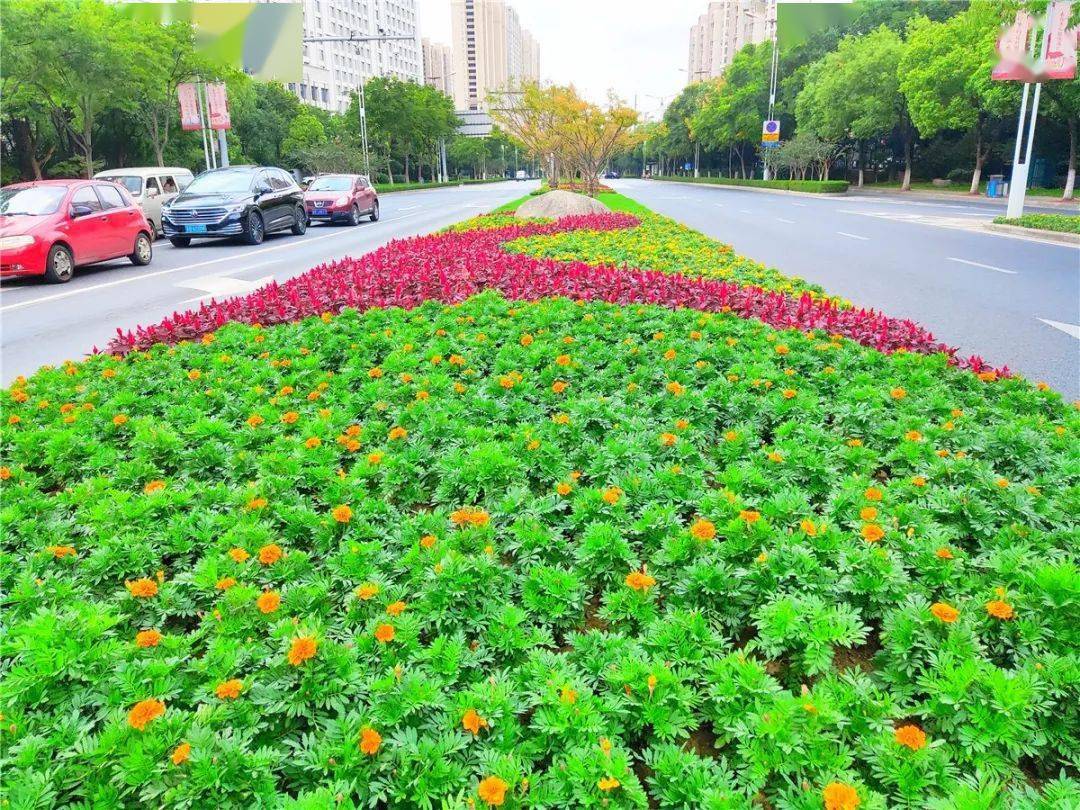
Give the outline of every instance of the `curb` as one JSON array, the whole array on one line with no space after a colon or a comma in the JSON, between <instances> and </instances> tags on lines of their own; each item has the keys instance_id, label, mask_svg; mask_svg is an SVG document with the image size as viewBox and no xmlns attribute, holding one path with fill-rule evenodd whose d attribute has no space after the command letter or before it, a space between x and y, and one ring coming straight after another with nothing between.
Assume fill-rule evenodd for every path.
<instances>
[{"instance_id":1,"label":"curb","mask_svg":"<svg viewBox=\"0 0 1080 810\"><path fill-rule=\"evenodd\" d=\"M951 192L922 189L915 189L905 192L896 187L880 188L876 187L872 184L867 184L860 188L852 184L849 189L857 194L876 194L909 197L923 196L929 198L961 202L966 201L995 199L1001 202L1006 198L987 198L983 192L974 195L961 191ZM1060 205L1064 206L1076 204L1076 200L1063 200L1058 196L1043 196L1027 195L1025 205L1048 205L1053 206Z\"/></svg>"},{"instance_id":2,"label":"curb","mask_svg":"<svg viewBox=\"0 0 1080 810\"><path fill-rule=\"evenodd\" d=\"M849 192L810 192L747 186L668 180L653 178L649 182L655 182L725 190L745 191L807 197L820 199L825 198L836 198L848 196Z\"/></svg>"},{"instance_id":3,"label":"curb","mask_svg":"<svg viewBox=\"0 0 1080 810\"><path fill-rule=\"evenodd\" d=\"M1044 230L991 222L984 224L984 228L990 231L1019 237L1068 245L1080 246L1080 234Z\"/></svg>"}]
</instances>

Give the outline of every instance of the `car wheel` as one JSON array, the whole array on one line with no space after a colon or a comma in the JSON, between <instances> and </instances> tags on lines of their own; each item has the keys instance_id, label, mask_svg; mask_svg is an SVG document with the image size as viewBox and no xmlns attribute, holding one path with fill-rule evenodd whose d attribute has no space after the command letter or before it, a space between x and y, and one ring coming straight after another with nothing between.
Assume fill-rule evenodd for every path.
<instances>
[{"instance_id":1,"label":"car wheel","mask_svg":"<svg viewBox=\"0 0 1080 810\"><path fill-rule=\"evenodd\" d=\"M46 262L45 277L49 283L66 283L72 278L74 270L74 263L72 253L67 247L57 244L50 249Z\"/></svg>"},{"instance_id":2,"label":"car wheel","mask_svg":"<svg viewBox=\"0 0 1080 810\"><path fill-rule=\"evenodd\" d=\"M250 211L245 221L243 228L242 239L246 244L257 245L262 243L265 235L265 228L261 214L257 211Z\"/></svg>"},{"instance_id":3,"label":"car wheel","mask_svg":"<svg viewBox=\"0 0 1080 810\"><path fill-rule=\"evenodd\" d=\"M172 245L179 248L188 247L191 243L191 237L170 237L169 240Z\"/></svg>"},{"instance_id":4,"label":"car wheel","mask_svg":"<svg viewBox=\"0 0 1080 810\"><path fill-rule=\"evenodd\" d=\"M140 232L136 238L133 252L128 257L134 266L143 266L147 265L151 262L153 254L151 237L146 232Z\"/></svg>"},{"instance_id":5,"label":"car wheel","mask_svg":"<svg viewBox=\"0 0 1080 810\"><path fill-rule=\"evenodd\" d=\"M294 220L291 232L295 235L302 235L306 232L308 225L307 215L305 209L301 206L297 206L294 210Z\"/></svg>"},{"instance_id":6,"label":"car wheel","mask_svg":"<svg viewBox=\"0 0 1080 810\"><path fill-rule=\"evenodd\" d=\"M376 200L370 214L370 222L378 222L380 214L378 201Z\"/></svg>"},{"instance_id":7,"label":"car wheel","mask_svg":"<svg viewBox=\"0 0 1080 810\"><path fill-rule=\"evenodd\" d=\"M350 211L350 215L349 224L353 226L360 225L361 217L358 206L354 203Z\"/></svg>"}]
</instances>

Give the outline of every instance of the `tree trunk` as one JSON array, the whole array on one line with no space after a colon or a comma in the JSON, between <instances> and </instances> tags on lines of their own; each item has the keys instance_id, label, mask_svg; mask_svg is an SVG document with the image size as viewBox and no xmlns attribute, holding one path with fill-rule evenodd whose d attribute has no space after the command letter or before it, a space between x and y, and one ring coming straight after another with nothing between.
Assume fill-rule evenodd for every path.
<instances>
[{"instance_id":1,"label":"tree trunk","mask_svg":"<svg viewBox=\"0 0 1080 810\"><path fill-rule=\"evenodd\" d=\"M745 179L745 161L741 144L736 151L738 155L740 166L740 179Z\"/></svg>"},{"instance_id":2,"label":"tree trunk","mask_svg":"<svg viewBox=\"0 0 1080 810\"><path fill-rule=\"evenodd\" d=\"M42 180L41 164L37 155L37 139L33 129L33 125L29 119L13 119L12 124L17 148L16 150L20 163L20 174L23 178L32 176L34 180Z\"/></svg>"},{"instance_id":3,"label":"tree trunk","mask_svg":"<svg viewBox=\"0 0 1080 810\"><path fill-rule=\"evenodd\" d=\"M910 191L911 185L912 157L912 147L910 134L906 134L904 140L904 173L901 188L902 191Z\"/></svg>"},{"instance_id":4,"label":"tree trunk","mask_svg":"<svg viewBox=\"0 0 1080 810\"><path fill-rule=\"evenodd\" d=\"M861 189L864 185L865 144L861 139L858 143L858 176L857 187Z\"/></svg>"},{"instance_id":5,"label":"tree trunk","mask_svg":"<svg viewBox=\"0 0 1080 810\"><path fill-rule=\"evenodd\" d=\"M979 194L979 188L984 157L984 153L982 147L982 135L981 131L976 134L976 141L975 148L976 154L975 165L971 185L969 191L970 196Z\"/></svg>"},{"instance_id":6,"label":"tree trunk","mask_svg":"<svg viewBox=\"0 0 1080 810\"><path fill-rule=\"evenodd\" d=\"M394 182L392 170L392 164L391 159L389 153L387 153L386 161L388 180L389 185L393 186Z\"/></svg>"},{"instance_id":7,"label":"tree trunk","mask_svg":"<svg viewBox=\"0 0 1080 810\"><path fill-rule=\"evenodd\" d=\"M404 181L407 185L410 181L410 166L409 155L407 151L404 157Z\"/></svg>"},{"instance_id":8,"label":"tree trunk","mask_svg":"<svg viewBox=\"0 0 1080 810\"><path fill-rule=\"evenodd\" d=\"M1077 119L1073 117L1068 118L1069 140L1069 155L1067 172L1065 185L1062 200L1073 200L1074 194L1076 171L1077 133Z\"/></svg>"}]
</instances>

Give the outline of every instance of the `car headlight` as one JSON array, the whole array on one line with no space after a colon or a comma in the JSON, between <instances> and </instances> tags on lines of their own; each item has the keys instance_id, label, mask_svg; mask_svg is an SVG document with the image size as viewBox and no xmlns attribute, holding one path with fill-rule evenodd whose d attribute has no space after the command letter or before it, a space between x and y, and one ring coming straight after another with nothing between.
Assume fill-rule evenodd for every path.
<instances>
[{"instance_id":1,"label":"car headlight","mask_svg":"<svg viewBox=\"0 0 1080 810\"><path fill-rule=\"evenodd\" d=\"M227 213L232 214L240 213L246 208L247 204L242 202L240 203L227 204L224 207Z\"/></svg>"},{"instance_id":2,"label":"car headlight","mask_svg":"<svg viewBox=\"0 0 1080 810\"><path fill-rule=\"evenodd\" d=\"M335 202L335 206L341 206L346 205L349 201L348 195L341 195Z\"/></svg>"},{"instance_id":3,"label":"car headlight","mask_svg":"<svg viewBox=\"0 0 1080 810\"><path fill-rule=\"evenodd\" d=\"M10 250L24 248L34 243L35 237L28 235L19 235L15 236L0 237L0 250Z\"/></svg>"}]
</instances>

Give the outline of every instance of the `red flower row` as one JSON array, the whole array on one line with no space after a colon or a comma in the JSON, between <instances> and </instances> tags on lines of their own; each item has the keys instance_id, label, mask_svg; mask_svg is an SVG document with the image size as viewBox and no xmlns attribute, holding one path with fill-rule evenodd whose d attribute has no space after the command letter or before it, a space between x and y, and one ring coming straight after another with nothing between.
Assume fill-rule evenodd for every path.
<instances>
[{"instance_id":1,"label":"red flower row","mask_svg":"<svg viewBox=\"0 0 1080 810\"><path fill-rule=\"evenodd\" d=\"M631 215L614 213L567 217L552 223L531 223L494 229L444 233L393 241L369 254L321 265L280 285L275 282L247 296L203 304L198 310L176 313L156 325L118 333L108 346L111 352L123 353L161 343L195 339L230 322L269 325L290 322L349 307L362 311L372 307L414 307L432 299L453 305L487 288L499 290L507 299L528 300L557 296L580 300L597 300L624 305L647 304L714 312L729 311L745 318L755 318L777 328L821 329L883 352L947 353L952 364L978 372L993 370L979 357L955 358L955 349L937 341L929 331L909 320L892 318L871 309L844 309L827 300L816 300L806 293L799 297L716 280L539 258L505 252L500 245L513 239L582 229L614 230L636 226L639 221Z\"/></svg>"}]
</instances>

